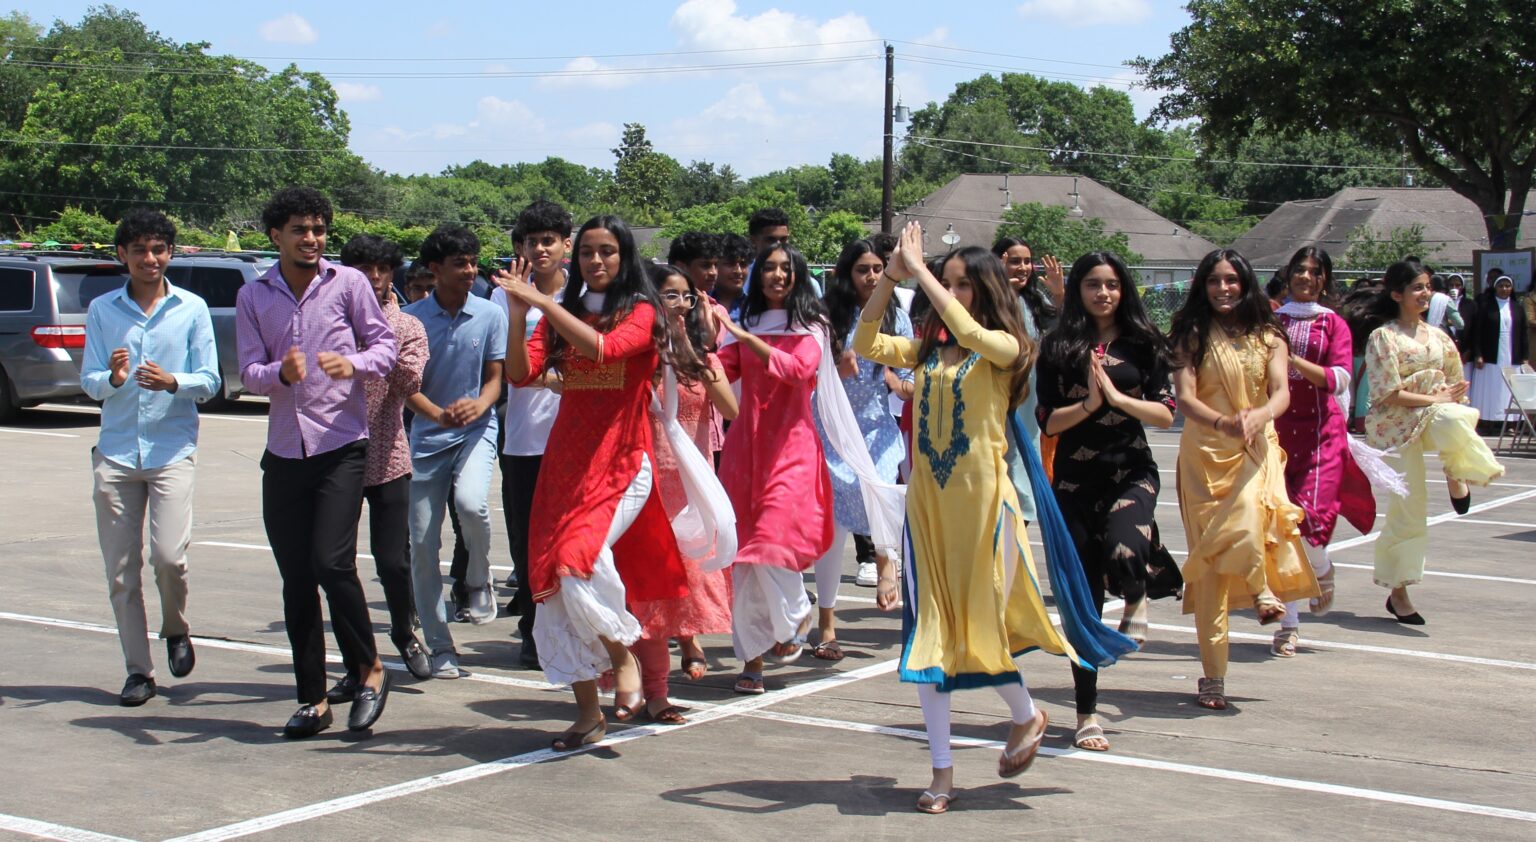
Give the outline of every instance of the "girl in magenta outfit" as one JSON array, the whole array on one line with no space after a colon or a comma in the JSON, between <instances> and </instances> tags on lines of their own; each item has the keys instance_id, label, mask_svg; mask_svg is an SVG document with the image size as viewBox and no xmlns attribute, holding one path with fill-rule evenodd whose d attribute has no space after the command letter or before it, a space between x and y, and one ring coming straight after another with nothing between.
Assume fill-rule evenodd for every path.
<instances>
[{"instance_id":1,"label":"girl in magenta outfit","mask_svg":"<svg viewBox=\"0 0 1536 842\"><path fill-rule=\"evenodd\" d=\"M694 681L702 677L708 664L694 636L731 632L731 573L727 570L704 570L698 562L685 558L688 593L684 598L631 603L630 609L641 625L644 636L629 647L640 663L646 717L659 724L684 724L683 713L669 702L669 638L677 638L684 672ZM707 374L697 382L670 384L665 380L657 385L658 400L666 401L666 388L676 389L676 421L706 459L712 459L711 440L712 418L716 412L727 421L736 419L738 405L714 350L717 326L707 298L701 296L687 275L671 266L659 266L651 270L668 318L674 323L677 336L686 337L694 355L710 365ZM662 426L664 419L653 410L652 417L656 485L668 518L675 518L689 503L679 467L679 455L675 453Z\"/></svg>"},{"instance_id":2,"label":"girl in magenta outfit","mask_svg":"<svg viewBox=\"0 0 1536 842\"><path fill-rule=\"evenodd\" d=\"M725 323L735 341L720 348L719 357L728 378L741 383L741 411L727 432L718 474L736 512L739 547L733 569L733 645L745 667L734 688L739 694L763 693L762 668L765 653L786 664L800 656L811 620L811 607L800 576L830 547L834 533L832 484L813 418L811 404L827 328L826 314L809 283L805 258L784 244L775 244L757 254L740 325Z\"/></svg>"},{"instance_id":3,"label":"girl in magenta outfit","mask_svg":"<svg viewBox=\"0 0 1536 842\"><path fill-rule=\"evenodd\" d=\"M1326 551L1340 513L1363 533L1372 530L1376 506L1369 483L1351 455L1345 411L1338 398L1351 394L1352 338L1346 321L1326 305L1334 299L1331 259L1325 250L1307 246L1294 254L1287 269L1289 299L1276 313L1291 345L1288 380L1291 398L1288 410L1275 421L1276 431L1287 456L1285 476L1289 499L1305 513L1300 528L1306 553L1318 580L1320 595L1309 602L1313 614L1327 613L1334 599L1334 572ZM1299 632L1299 602L1291 602L1272 643L1272 653L1281 657L1294 657Z\"/></svg>"}]
</instances>

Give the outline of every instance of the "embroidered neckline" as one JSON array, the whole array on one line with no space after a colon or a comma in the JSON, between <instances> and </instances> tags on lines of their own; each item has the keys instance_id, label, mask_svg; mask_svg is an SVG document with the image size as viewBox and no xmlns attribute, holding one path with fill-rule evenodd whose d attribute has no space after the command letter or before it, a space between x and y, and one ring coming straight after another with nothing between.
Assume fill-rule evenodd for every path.
<instances>
[{"instance_id":1,"label":"embroidered neckline","mask_svg":"<svg viewBox=\"0 0 1536 842\"><path fill-rule=\"evenodd\" d=\"M924 367L925 375L919 415L918 445L920 450L928 460L931 469L940 488L945 488L959 457L968 454L970 447L970 440L964 429L964 402L961 386L963 379L980 356L972 351L957 368L950 386L954 399L951 411L951 426L948 444L942 454L935 449L930 435L929 420L931 403L930 394L938 363L939 353L932 354Z\"/></svg>"}]
</instances>

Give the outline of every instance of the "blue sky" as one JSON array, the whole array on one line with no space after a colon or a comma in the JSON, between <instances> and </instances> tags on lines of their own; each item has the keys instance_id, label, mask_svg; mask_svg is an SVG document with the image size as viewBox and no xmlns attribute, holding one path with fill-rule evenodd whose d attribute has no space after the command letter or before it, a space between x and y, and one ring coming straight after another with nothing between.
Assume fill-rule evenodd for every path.
<instances>
[{"instance_id":1,"label":"blue sky","mask_svg":"<svg viewBox=\"0 0 1536 842\"><path fill-rule=\"evenodd\" d=\"M1105 84L1129 91L1142 117L1156 98L1129 85L1135 78L1121 63L1138 55L1159 55L1188 16L1175 0L1009 0L1005 2L864 2L860 0L674 0L640 3L412 2L298 4L143 2L131 5L150 28L178 41L208 41L215 51L325 73L337 87L352 124L351 147L374 165L399 173L437 172L453 163L536 161L552 154L588 165L609 167L623 122L643 122L657 148L686 163L696 159L730 165L746 177L801 163L825 163L834 151L872 158L880 153L883 70L880 39L895 40L899 97L911 108L946 97L955 84L989 71L1019 70L1087 85ZM91 2L33 2L24 9L38 23L79 20ZM686 72L652 72L678 67L705 68Z\"/></svg>"}]
</instances>

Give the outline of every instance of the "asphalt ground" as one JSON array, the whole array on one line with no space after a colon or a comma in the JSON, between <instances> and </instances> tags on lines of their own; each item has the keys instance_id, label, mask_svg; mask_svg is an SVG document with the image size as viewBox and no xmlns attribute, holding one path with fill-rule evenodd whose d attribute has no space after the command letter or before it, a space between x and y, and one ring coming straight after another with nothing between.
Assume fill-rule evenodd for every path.
<instances>
[{"instance_id":1,"label":"asphalt ground","mask_svg":"<svg viewBox=\"0 0 1536 842\"><path fill-rule=\"evenodd\" d=\"M469 678L419 683L400 670L386 713L372 732L358 736L338 726L309 741L287 742L279 731L296 706L276 572L260 519L258 463L265 437L264 404L244 400L228 413L205 416L199 459L189 610L199 665L185 680L170 678L157 642L161 695L137 710L116 705L124 674L95 538L89 455L99 417L85 407L43 407L0 429L0 635L0 834L75 839L467 839L511 836L558 839L775 839L944 835L1109 839L1243 838L1536 839L1536 737L1530 703L1536 691L1536 637L1531 633L1536 581L1536 459L1508 456L1506 477L1474 494L1472 514L1453 519L1443 484L1431 483L1431 573L1413 596L1428 625L1400 626L1383 611L1384 591L1371 583L1372 541L1341 523L1334 556L1340 567L1336 609L1323 619L1304 617L1299 656L1276 660L1250 611L1235 618L1227 713L1205 712L1193 704L1199 665L1192 621L1170 600L1153 604L1150 644L1101 677L1101 714L1114 749L1105 755L1072 750L1072 689L1066 662L1042 653L1024 656L1020 667L1052 722L1040 760L1019 779L996 778L998 742L1006 736L1007 710L990 690L963 692L954 698L958 798L950 814L935 818L912 810L930 775L916 693L894 679L899 622L873 606L873 590L854 587L852 547L847 548L839 637L849 657L834 666L810 659L769 670L764 697L733 696L736 664L727 637L705 639L712 671L697 684L674 672L673 698L689 710L685 727L612 727L603 745L557 757L546 746L574 715L573 699L517 665L515 620L453 627ZM1185 547L1172 480L1177 434L1157 432L1152 441L1165 472L1159 524L1171 550ZM383 599L368 559L360 559L383 652L390 655ZM492 564L509 565L498 500ZM146 596L153 629L158 609L152 586Z\"/></svg>"}]
</instances>

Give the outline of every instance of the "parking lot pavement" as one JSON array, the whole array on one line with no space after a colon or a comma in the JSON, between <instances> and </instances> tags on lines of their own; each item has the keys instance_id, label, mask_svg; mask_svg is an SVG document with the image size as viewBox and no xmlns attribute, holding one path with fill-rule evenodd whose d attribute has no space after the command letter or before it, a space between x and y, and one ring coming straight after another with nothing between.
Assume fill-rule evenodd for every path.
<instances>
[{"instance_id":1,"label":"parking lot pavement","mask_svg":"<svg viewBox=\"0 0 1536 842\"><path fill-rule=\"evenodd\" d=\"M227 413L205 416L199 457L189 613L198 650L198 669L184 680L161 671L161 696L137 710L116 706L123 672L94 533L88 462L97 418L87 407L46 407L0 429L0 555L7 575L0 602L7 654L0 675L0 833L61 838L485 839L488 834L562 838L774 839L859 834L904 838L937 832L1092 839L1182 839L1219 834L1250 838L1529 839L1536 830L1536 748L1528 701L1536 691L1536 643L1528 623L1536 590L1536 459L1507 457L1508 476L1474 494L1473 513L1432 527L1430 574L1414 594L1427 626L1400 626L1382 611L1383 591L1371 584L1372 536L1339 527L1339 597L1333 614L1303 620L1299 656L1281 661L1268 655L1269 632L1248 616L1236 618L1227 714L1203 713L1192 702L1198 663L1192 620L1169 600L1153 605L1151 643L1101 677L1101 712L1114 751L1099 755L1070 749L1073 718L1070 673L1062 660L1035 653L1019 663L1053 723L1040 761L1021 779L996 779L996 755L1007 714L996 694L978 690L954 697L958 799L950 815L936 819L911 810L929 775L916 694L894 679L900 622L873 606L872 591L853 586L851 547L838 612L846 660L832 666L811 659L769 670L764 697L736 697L729 638L708 638L711 672L696 684L674 672L673 696L687 711L689 725L669 728L613 726L604 745L559 758L545 748L574 712L567 692L544 685L541 673L516 669L516 622L453 626L468 678L420 683L401 671L385 715L371 735L336 728L302 744L282 740L280 728L295 706L278 585L259 512L259 460L265 436L264 404L243 400ZM359 559L386 657L386 614L369 559ZM1169 549L1185 547L1176 506L1157 510ZM1152 440L1164 468L1173 468L1177 434L1157 433ZM506 566L506 542L496 513L492 563ZM1431 516L1450 509L1442 485L1431 485ZM1175 498L1169 471L1162 501Z\"/></svg>"}]
</instances>

